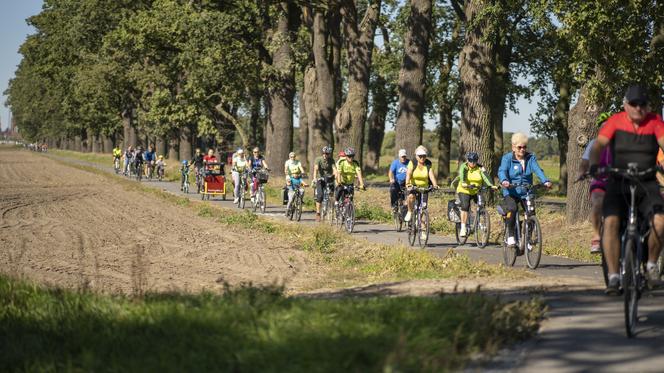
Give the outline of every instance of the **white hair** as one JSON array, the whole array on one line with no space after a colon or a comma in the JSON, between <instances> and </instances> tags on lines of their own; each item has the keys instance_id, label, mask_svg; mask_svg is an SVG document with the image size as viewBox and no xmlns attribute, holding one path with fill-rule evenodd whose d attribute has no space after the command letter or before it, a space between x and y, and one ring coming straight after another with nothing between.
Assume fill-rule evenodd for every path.
<instances>
[{"instance_id":1,"label":"white hair","mask_svg":"<svg viewBox=\"0 0 664 373\"><path fill-rule=\"evenodd\" d=\"M527 144L528 142L528 136L520 132L519 132L512 134L511 140L511 144L514 145L523 144Z\"/></svg>"}]
</instances>

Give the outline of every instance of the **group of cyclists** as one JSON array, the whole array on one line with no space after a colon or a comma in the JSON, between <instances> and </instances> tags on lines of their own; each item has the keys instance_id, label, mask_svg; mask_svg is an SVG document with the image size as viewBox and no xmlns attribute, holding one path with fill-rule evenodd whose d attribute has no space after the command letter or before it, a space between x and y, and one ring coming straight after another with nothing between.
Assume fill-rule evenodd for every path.
<instances>
[{"instance_id":1,"label":"group of cyclists","mask_svg":"<svg viewBox=\"0 0 664 373\"><path fill-rule=\"evenodd\" d=\"M136 176L140 179L142 177L146 177L152 179L155 171L159 180L163 180L166 164L162 155L157 156L153 146L151 145L145 150L140 146L134 147L130 146L123 152L117 145L112 151L115 171L129 177Z\"/></svg>"}]
</instances>

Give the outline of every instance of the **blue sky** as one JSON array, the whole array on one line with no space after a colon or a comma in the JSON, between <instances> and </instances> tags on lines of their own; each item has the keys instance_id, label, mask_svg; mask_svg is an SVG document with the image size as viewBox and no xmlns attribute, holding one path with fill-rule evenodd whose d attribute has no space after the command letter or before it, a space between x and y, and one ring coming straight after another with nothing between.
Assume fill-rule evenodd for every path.
<instances>
[{"instance_id":1,"label":"blue sky","mask_svg":"<svg viewBox=\"0 0 664 373\"><path fill-rule=\"evenodd\" d=\"M25 19L32 15L37 14L41 11L43 0L0 0L0 56L0 94L6 90L9 81L14 75L16 68L22 56L18 53L19 46L24 42L27 35L35 31L25 23ZM508 112L504 122L504 131L520 131L530 134L528 119L530 115L536 111L536 105L522 99L516 104L520 109L520 115ZM2 94L0 109L0 121L3 129L8 127L9 110L4 105L6 97ZM435 126L435 122L427 119L427 128Z\"/></svg>"}]
</instances>

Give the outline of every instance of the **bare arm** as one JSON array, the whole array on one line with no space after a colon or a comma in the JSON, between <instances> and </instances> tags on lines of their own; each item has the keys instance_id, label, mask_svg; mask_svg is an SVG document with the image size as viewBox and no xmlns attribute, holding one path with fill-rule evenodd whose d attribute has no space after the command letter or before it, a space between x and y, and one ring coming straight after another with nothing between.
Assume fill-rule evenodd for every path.
<instances>
[{"instance_id":1,"label":"bare arm","mask_svg":"<svg viewBox=\"0 0 664 373\"><path fill-rule=\"evenodd\" d=\"M590 160L589 165L598 165L602 152L609 142L609 139L603 136L598 136L598 137L594 144L590 154Z\"/></svg>"},{"instance_id":2,"label":"bare arm","mask_svg":"<svg viewBox=\"0 0 664 373\"><path fill-rule=\"evenodd\" d=\"M364 181L362 175L361 169L358 166L356 173L360 183L360 187L363 188L364 188Z\"/></svg>"},{"instance_id":3,"label":"bare arm","mask_svg":"<svg viewBox=\"0 0 664 373\"><path fill-rule=\"evenodd\" d=\"M438 188L438 184L437 183L436 178L433 172L433 168L429 169L429 179L430 179L432 183L434 188Z\"/></svg>"}]
</instances>

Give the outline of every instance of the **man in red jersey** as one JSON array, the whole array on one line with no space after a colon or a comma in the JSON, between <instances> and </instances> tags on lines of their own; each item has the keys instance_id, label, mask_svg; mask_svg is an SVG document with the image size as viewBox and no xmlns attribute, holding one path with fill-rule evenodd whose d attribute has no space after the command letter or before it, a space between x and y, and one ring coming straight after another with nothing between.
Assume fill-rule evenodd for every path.
<instances>
[{"instance_id":1,"label":"man in red jersey","mask_svg":"<svg viewBox=\"0 0 664 373\"><path fill-rule=\"evenodd\" d=\"M639 170L645 170L656 166L658 148L664 148L664 123L656 114L649 112L649 100L646 89L641 86L633 85L628 88L623 99L623 111L611 116L600 130L596 141L591 152L591 174L596 172L601 153L605 146L611 145L612 153L612 168L627 169L629 163L636 163ZM619 236L621 218L627 217L629 204L629 182L615 177L607 186L603 209L604 223L602 242L608 269L608 277L607 294L618 294L620 286L619 267L619 255L621 242ZM664 237L664 200L659 192L659 187L654 173L640 182L637 191L638 211L652 223L652 229L648 241L647 279L650 287L659 284L659 270L656 263L660 253L661 246L660 237Z\"/></svg>"}]
</instances>

